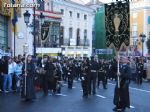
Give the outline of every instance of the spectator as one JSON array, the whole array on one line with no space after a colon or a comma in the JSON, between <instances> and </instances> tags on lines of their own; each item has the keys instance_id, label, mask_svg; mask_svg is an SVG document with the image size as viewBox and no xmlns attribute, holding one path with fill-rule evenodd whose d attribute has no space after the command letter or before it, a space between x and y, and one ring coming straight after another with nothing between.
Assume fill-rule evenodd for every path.
<instances>
[{"instance_id":1,"label":"spectator","mask_svg":"<svg viewBox=\"0 0 150 112\"><path fill-rule=\"evenodd\" d=\"M0 57L0 91L4 90L3 89L3 77L2 73L3 69L2 70L4 62L4 61L3 57Z\"/></svg>"},{"instance_id":2,"label":"spectator","mask_svg":"<svg viewBox=\"0 0 150 112\"><path fill-rule=\"evenodd\" d=\"M21 90L20 89L20 83L22 72L23 63L21 61L17 61L15 69L15 77L16 81L15 86L17 91Z\"/></svg>"},{"instance_id":3,"label":"spectator","mask_svg":"<svg viewBox=\"0 0 150 112\"><path fill-rule=\"evenodd\" d=\"M147 67L147 72L146 70L147 74L147 80L150 81L150 60L148 60Z\"/></svg>"},{"instance_id":4,"label":"spectator","mask_svg":"<svg viewBox=\"0 0 150 112\"><path fill-rule=\"evenodd\" d=\"M3 85L3 89L4 93L8 93L9 90L10 91L11 91L12 83L12 78L10 73L11 63L11 58L5 57L4 56L4 61L3 65L2 74L4 77ZM7 90L7 81L8 83L8 91Z\"/></svg>"},{"instance_id":5,"label":"spectator","mask_svg":"<svg viewBox=\"0 0 150 112\"><path fill-rule=\"evenodd\" d=\"M136 71L136 64L134 60L132 59L131 58L130 65L131 70L132 80L136 82L136 76L137 78Z\"/></svg>"}]
</instances>

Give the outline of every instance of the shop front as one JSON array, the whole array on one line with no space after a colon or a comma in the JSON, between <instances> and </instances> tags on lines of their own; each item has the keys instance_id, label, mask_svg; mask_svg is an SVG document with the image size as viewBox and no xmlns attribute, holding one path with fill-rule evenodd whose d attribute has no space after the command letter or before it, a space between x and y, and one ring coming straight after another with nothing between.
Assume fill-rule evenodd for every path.
<instances>
[{"instance_id":1,"label":"shop front","mask_svg":"<svg viewBox=\"0 0 150 112\"><path fill-rule=\"evenodd\" d=\"M4 16L0 14L0 49L5 48L9 47L8 46L8 17Z\"/></svg>"}]
</instances>

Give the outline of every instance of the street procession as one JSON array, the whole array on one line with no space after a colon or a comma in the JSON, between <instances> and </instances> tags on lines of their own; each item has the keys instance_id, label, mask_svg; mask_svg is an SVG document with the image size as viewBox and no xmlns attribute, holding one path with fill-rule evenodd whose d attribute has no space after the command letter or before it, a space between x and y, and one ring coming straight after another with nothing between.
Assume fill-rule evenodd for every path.
<instances>
[{"instance_id":1,"label":"street procession","mask_svg":"<svg viewBox=\"0 0 150 112\"><path fill-rule=\"evenodd\" d=\"M150 0L1 0L0 3L0 112L82 112L149 112L150 108L150 41Z\"/></svg>"}]
</instances>

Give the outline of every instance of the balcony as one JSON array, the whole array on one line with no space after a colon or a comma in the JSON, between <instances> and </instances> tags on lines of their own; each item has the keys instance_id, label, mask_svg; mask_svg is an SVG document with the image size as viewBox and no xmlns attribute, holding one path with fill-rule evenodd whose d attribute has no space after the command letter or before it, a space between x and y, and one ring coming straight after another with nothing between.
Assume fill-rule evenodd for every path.
<instances>
[{"instance_id":1,"label":"balcony","mask_svg":"<svg viewBox=\"0 0 150 112\"><path fill-rule=\"evenodd\" d=\"M63 45L66 46L90 46L89 39L80 39L77 41L78 40L74 40L74 44L73 41L68 38L66 38L65 40L64 38L64 42Z\"/></svg>"},{"instance_id":2,"label":"balcony","mask_svg":"<svg viewBox=\"0 0 150 112\"><path fill-rule=\"evenodd\" d=\"M79 42L79 46L90 46L89 39L80 39Z\"/></svg>"},{"instance_id":3,"label":"balcony","mask_svg":"<svg viewBox=\"0 0 150 112\"><path fill-rule=\"evenodd\" d=\"M43 42L43 47L46 48L56 48L60 47L60 45L59 41L52 41L46 40L48 41ZM39 40L36 44L36 47L41 47L41 42Z\"/></svg>"}]
</instances>

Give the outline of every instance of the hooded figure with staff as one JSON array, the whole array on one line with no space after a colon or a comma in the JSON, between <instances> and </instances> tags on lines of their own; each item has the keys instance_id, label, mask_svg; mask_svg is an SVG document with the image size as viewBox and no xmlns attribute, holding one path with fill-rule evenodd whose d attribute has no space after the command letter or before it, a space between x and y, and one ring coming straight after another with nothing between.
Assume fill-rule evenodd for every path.
<instances>
[{"instance_id":1,"label":"hooded figure with staff","mask_svg":"<svg viewBox=\"0 0 150 112\"><path fill-rule=\"evenodd\" d=\"M127 49L129 47L130 41L130 14L129 1L118 1L115 3L109 4L105 4L105 18L106 36L106 43L107 47L113 47L115 51L116 55L117 67L117 81L115 89L114 98L114 105L116 105L116 107L112 110L117 111L124 111L126 107L130 107L129 98L129 93L128 89L129 81L127 84L129 73L126 72L130 71L130 67L127 66L127 62L127 58L125 57L121 60L124 65L126 65L124 68L126 70L121 69L120 64L120 50L123 48ZM124 77L125 75L125 79ZM127 97L128 95L128 99ZM125 93L127 94L124 94Z\"/></svg>"}]
</instances>

